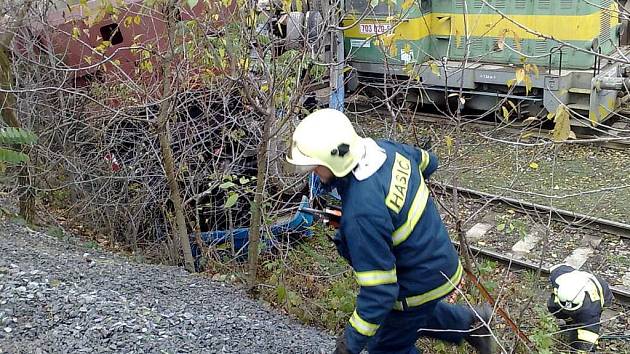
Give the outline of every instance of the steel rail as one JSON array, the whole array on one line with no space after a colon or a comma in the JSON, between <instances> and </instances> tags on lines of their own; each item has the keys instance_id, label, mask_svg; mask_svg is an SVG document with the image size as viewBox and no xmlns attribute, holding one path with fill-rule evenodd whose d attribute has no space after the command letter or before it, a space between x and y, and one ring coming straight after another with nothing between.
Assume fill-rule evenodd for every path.
<instances>
[{"instance_id":1,"label":"steel rail","mask_svg":"<svg viewBox=\"0 0 630 354\"><path fill-rule=\"evenodd\" d=\"M630 238L630 225L615 221L586 215L579 213L524 201L509 197L501 196L461 187L457 187L444 183L433 181L432 184L443 188L451 192L455 190L474 199L494 200L519 207L528 211L549 213L556 220L570 225L590 228L614 234L624 238Z\"/></svg>"},{"instance_id":2,"label":"steel rail","mask_svg":"<svg viewBox=\"0 0 630 354\"><path fill-rule=\"evenodd\" d=\"M432 184L440 186L445 189L452 191L457 189L457 191L479 199L491 199L525 208L530 210L550 212L552 215L556 214L556 219L569 224L575 224L592 228L593 223L601 228L606 228L606 231L616 234L622 237L630 238L630 225L620 223L609 220L587 216L585 215L564 210L552 208L542 205L521 201L508 197L504 197L460 187L456 188L447 184L433 181ZM548 267L540 267L532 262L521 258L516 258L512 255L508 253L501 253L476 246L468 245L471 251L477 255L481 255L501 262L510 265L514 265L520 268L535 270L541 269L541 272L549 275L550 271ZM622 286L611 286L611 290L615 295L617 299L626 303L630 303L630 289ZM459 248L459 242L453 240L452 243ZM582 225L585 219L589 224ZM574 220L567 222L567 218Z\"/></svg>"},{"instance_id":3,"label":"steel rail","mask_svg":"<svg viewBox=\"0 0 630 354\"><path fill-rule=\"evenodd\" d=\"M487 258L500 261L505 264L517 266L519 268L533 270L537 270L540 268L542 273L546 274L550 274L550 269L546 267L540 267L532 262L523 259L513 258L510 254L498 252L474 246L469 245L470 250L476 255L481 255ZM610 288L616 299L625 303L630 303L630 289L618 286L611 286ZM451 241L455 246L459 247L459 241Z\"/></svg>"}]
</instances>

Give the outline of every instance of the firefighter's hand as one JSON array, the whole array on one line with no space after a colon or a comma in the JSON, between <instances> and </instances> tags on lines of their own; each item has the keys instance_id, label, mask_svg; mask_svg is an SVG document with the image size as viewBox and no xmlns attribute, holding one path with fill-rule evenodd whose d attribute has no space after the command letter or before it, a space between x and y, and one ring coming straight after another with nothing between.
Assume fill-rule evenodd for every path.
<instances>
[{"instance_id":1,"label":"firefighter's hand","mask_svg":"<svg viewBox=\"0 0 630 354\"><path fill-rule=\"evenodd\" d=\"M350 354L350 353L347 347L345 336L345 332L344 331L337 339L336 344L336 348L333 354Z\"/></svg>"}]
</instances>

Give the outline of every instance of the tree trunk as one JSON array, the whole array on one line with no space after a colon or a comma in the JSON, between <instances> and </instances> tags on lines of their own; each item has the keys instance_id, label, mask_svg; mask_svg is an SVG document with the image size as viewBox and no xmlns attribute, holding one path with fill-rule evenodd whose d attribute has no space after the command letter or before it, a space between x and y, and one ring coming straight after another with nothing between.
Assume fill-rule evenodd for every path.
<instances>
[{"instance_id":1,"label":"tree trunk","mask_svg":"<svg viewBox=\"0 0 630 354\"><path fill-rule=\"evenodd\" d=\"M163 82L162 93L163 98L170 97L161 101L158 122L158 135L167 181L169 186L171 199L175 213L176 221L176 237L174 237L178 252L179 259L179 250L183 250L185 269L190 272L194 272L194 261L188 235L181 196L175 172L175 165L172 150L170 144L170 133L168 122L173 109L173 103L171 83L171 70L170 66L173 58L175 29L175 1L169 1L166 5L165 11L167 19L167 23L169 50L165 55L162 65L162 78Z\"/></svg>"},{"instance_id":2,"label":"tree trunk","mask_svg":"<svg viewBox=\"0 0 630 354\"><path fill-rule=\"evenodd\" d=\"M268 115L266 116L263 128L263 132L257 155L257 175L255 196L252 206L252 212L250 221L249 234L248 257L249 266L248 283L248 290L254 293L257 280L257 271L260 237L261 213L264 194L264 188L266 180L267 161L269 138L271 129L276 117L275 106L272 98Z\"/></svg>"},{"instance_id":3,"label":"tree trunk","mask_svg":"<svg viewBox=\"0 0 630 354\"><path fill-rule=\"evenodd\" d=\"M18 184L19 206L19 212L20 216L30 223L34 221L35 213L35 196L31 187L30 180L30 171L27 161L18 168ZM0 111L3 120L9 127L21 128L21 124L17 117L15 110L16 104L15 96L9 92L0 92ZM11 90L13 81L13 78L11 73L10 62L7 48L11 42L4 42L0 44L0 87L4 90ZM29 156L30 148L23 152ZM18 150L22 150L23 146L17 146ZM12 36L11 37L4 40L11 40Z\"/></svg>"},{"instance_id":4,"label":"tree trunk","mask_svg":"<svg viewBox=\"0 0 630 354\"><path fill-rule=\"evenodd\" d=\"M161 124L158 134L163 160L164 166L172 200L176 218L176 224L178 237L175 237L177 248L183 250L184 257L185 269L191 272L194 272L194 262L186 226L185 217L183 211L182 201L175 173L175 169L173 156L169 138L170 132L168 128L168 124ZM165 119L168 119L168 107L167 110L160 112L160 123Z\"/></svg>"}]
</instances>

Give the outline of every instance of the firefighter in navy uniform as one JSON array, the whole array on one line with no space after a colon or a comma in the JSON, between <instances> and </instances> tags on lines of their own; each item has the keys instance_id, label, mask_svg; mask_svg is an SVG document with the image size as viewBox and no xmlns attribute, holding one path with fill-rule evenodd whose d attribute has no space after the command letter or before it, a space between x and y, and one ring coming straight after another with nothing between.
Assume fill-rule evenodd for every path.
<instances>
[{"instance_id":1,"label":"firefighter in navy uniform","mask_svg":"<svg viewBox=\"0 0 630 354\"><path fill-rule=\"evenodd\" d=\"M596 347L599 336L601 314L604 306L608 306L612 303L613 295L607 282L600 277L583 271L579 271L569 265L561 264L551 268L550 280L553 290L548 302L548 309L554 316L565 321L565 325L562 329L568 334L571 347L577 353L594 352Z\"/></svg>"},{"instance_id":2,"label":"firefighter in navy uniform","mask_svg":"<svg viewBox=\"0 0 630 354\"><path fill-rule=\"evenodd\" d=\"M438 163L436 156L429 152L407 145L358 137L346 115L333 109L322 109L307 116L296 128L288 161L304 172L313 171L328 187L336 187L341 197L343 212L340 227L335 239L338 251L351 265L360 288L355 309L344 332L338 339L335 353L358 353L366 347L370 354L385 353L419 353L414 344L420 336L427 336L458 344L465 339L480 353L491 353L493 345L488 325L492 312L488 304L474 309L461 305L449 304L441 300L455 289L462 276L463 269L427 187L425 180L437 169Z\"/></svg>"}]
</instances>

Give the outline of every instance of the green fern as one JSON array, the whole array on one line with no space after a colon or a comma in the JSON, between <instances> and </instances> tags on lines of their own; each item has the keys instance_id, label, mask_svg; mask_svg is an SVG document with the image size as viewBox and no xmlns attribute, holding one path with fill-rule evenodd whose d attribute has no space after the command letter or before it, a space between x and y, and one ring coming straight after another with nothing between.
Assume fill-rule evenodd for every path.
<instances>
[{"instance_id":1,"label":"green fern","mask_svg":"<svg viewBox=\"0 0 630 354\"><path fill-rule=\"evenodd\" d=\"M25 162L27 162L29 159L28 155L24 154L24 153L0 147L0 163L4 162L5 163L17 164Z\"/></svg>"},{"instance_id":2,"label":"green fern","mask_svg":"<svg viewBox=\"0 0 630 354\"><path fill-rule=\"evenodd\" d=\"M8 148L6 145L29 145L34 144L38 140L35 134L25 129L10 127L0 128L0 144L5 145L0 147L0 163L5 163L18 164L29 161L28 155L18 151Z\"/></svg>"},{"instance_id":3,"label":"green fern","mask_svg":"<svg viewBox=\"0 0 630 354\"><path fill-rule=\"evenodd\" d=\"M34 144L37 140L37 136L33 133L28 130L20 128L9 127L5 127L0 129L0 144Z\"/></svg>"}]
</instances>

